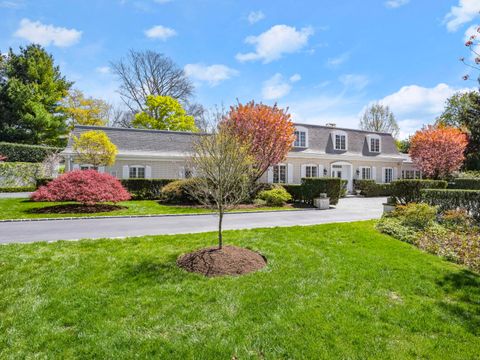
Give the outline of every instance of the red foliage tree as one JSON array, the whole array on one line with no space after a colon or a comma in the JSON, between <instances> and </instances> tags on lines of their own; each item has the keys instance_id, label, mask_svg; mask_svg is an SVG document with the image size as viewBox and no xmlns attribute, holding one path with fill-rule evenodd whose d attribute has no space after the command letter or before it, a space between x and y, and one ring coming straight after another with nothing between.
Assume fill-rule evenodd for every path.
<instances>
[{"instance_id":1,"label":"red foliage tree","mask_svg":"<svg viewBox=\"0 0 480 360\"><path fill-rule=\"evenodd\" d=\"M2 155L1 153L0 156L0 162L3 162L7 160L7 157Z\"/></svg>"},{"instance_id":2,"label":"red foliage tree","mask_svg":"<svg viewBox=\"0 0 480 360\"><path fill-rule=\"evenodd\" d=\"M457 128L449 127L439 127L429 126L420 131L417 131L411 139L410 155L415 165L427 176L435 179L442 178L446 178L452 173L460 169L465 159L464 153L468 142L467 135Z\"/></svg>"},{"instance_id":3,"label":"red foliage tree","mask_svg":"<svg viewBox=\"0 0 480 360\"><path fill-rule=\"evenodd\" d=\"M130 200L131 196L121 184L119 180L107 173L100 173L95 170L76 170L78 171L69 172L55 179L46 185L41 187L30 196L33 201L73 201L81 203L85 205L92 205L103 202L116 202Z\"/></svg>"},{"instance_id":4,"label":"red foliage tree","mask_svg":"<svg viewBox=\"0 0 480 360\"><path fill-rule=\"evenodd\" d=\"M276 104L272 106L261 104L257 104L253 101L244 105L240 103L231 107L229 113L222 122L221 126L226 126L234 135L238 136L241 142L248 146L250 153L254 160L255 173L254 180L258 180L268 169L271 166L284 160L295 139L294 134L295 129L286 110L278 108Z\"/></svg>"}]
</instances>

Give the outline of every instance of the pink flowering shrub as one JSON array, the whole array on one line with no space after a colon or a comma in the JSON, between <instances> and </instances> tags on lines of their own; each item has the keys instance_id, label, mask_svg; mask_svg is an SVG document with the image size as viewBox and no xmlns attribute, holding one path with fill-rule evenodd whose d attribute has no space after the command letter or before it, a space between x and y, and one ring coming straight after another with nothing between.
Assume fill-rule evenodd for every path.
<instances>
[{"instance_id":1,"label":"pink flowering shrub","mask_svg":"<svg viewBox=\"0 0 480 360\"><path fill-rule=\"evenodd\" d=\"M99 172L95 170L76 170L78 171L69 172L55 179L46 185L41 187L31 195L31 200L36 201L73 201L81 203L85 205L92 205L103 202L117 202L130 200L131 196L116 178L109 174Z\"/></svg>"}]
</instances>

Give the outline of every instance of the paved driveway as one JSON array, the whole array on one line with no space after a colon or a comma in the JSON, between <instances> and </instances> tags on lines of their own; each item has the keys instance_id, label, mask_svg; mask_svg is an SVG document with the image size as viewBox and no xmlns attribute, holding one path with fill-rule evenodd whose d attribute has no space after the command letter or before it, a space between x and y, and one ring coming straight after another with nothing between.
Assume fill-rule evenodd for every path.
<instances>
[{"instance_id":1,"label":"paved driveway","mask_svg":"<svg viewBox=\"0 0 480 360\"><path fill-rule=\"evenodd\" d=\"M30 196L31 192L15 192L13 193L0 193L0 199L5 198L25 198Z\"/></svg>"},{"instance_id":2,"label":"paved driveway","mask_svg":"<svg viewBox=\"0 0 480 360\"><path fill-rule=\"evenodd\" d=\"M216 215L192 215L188 216L158 216L152 217L60 220L17 222L6 222L0 223L0 243L70 240L86 238L110 238L149 235L203 232L216 230L217 220ZM327 223L358 221L379 218L382 213L382 203L386 200L383 198L346 198L341 200L335 208L328 210L285 211L275 212L230 214L225 216L224 223L224 229L240 229L281 226L308 225Z\"/></svg>"}]
</instances>

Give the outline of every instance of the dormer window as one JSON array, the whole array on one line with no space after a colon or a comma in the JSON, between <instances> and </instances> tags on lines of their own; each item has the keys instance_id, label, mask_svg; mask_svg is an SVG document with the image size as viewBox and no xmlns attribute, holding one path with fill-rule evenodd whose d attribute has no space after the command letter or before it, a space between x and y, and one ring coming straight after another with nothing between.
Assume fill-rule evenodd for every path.
<instances>
[{"instance_id":1,"label":"dormer window","mask_svg":"<svg viewBox=\"0 0 480 360\"><path fill-rule=\"evenodd\" d=\"M301 127L297 127L295 131L294 130L295 139L293 147L300 147L304 148L308 147L308 141L307 143L308 137L307 139L308 132L306 128Z\"/></svg>"},{"instance_id":2,"label":"dormer window","mask_svg":"<svg viewBox=\"0 0 480 360\"><path fill-rule=\"evenodd\" d=\"M380 136L376 135L369 135L367 138L369 147L369 151L373 153L380 153L381 151L381 141Z\"/></svg>"},{"instance_id":3,"label":"dormer window","mask_svg":"<svg viewBox=\"0 0 480 360\"><path fill-rule=\"evenodd\" d=\"M344 132L337 131L339 132L333 132L333 138L334 148L335 150L346 151L348 146L347 142L348 142L347 134Z\"/></svg>"}]
</instances>

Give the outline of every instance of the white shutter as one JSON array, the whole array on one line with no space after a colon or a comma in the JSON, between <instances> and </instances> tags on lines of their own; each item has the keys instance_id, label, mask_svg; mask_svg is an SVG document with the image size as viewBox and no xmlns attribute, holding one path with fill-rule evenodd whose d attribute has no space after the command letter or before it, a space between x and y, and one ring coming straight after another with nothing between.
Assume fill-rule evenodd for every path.
<instances>
[{"instance_id":1,"label":"white shutter","mask_svg":"<svg viewBox=\"0 0 480 360\"><path fill-rule=\"evenodd\" d=\"M105 171L105 166L99 166L97 171L100 173L104 173Z\"/></svg>"},{"instance_id":2,"label":"white shutter","mask_svg":"<svg viewBox=\"0 0 480 360\"><path fill-rule=\"evenodd\" d=\"M301 178L307 177L306 176L306 165L301 165Z\"/></svg>"},{"instance_id":3,"label":"white shutter","mask_svg":"<svg viewBox=\"0 0 480 360\"><path fill-rule=\"evenodd\" d=\"M324 166L320 164L318 166L318 177L324 177Z\"/></svg>"},{"instance_id":4,"label":"white shutter","mask_svg":"<svg viewBox=\"0 0 480 360\"><path fill-rule=\"evenodd\" d=\"M293 183L293 164L287 164L287 183L289 183L289 184Z\"/></svg>"},{"instance_id":5,"label":"white shutter","mask_svg":"<svg viewBox=\"0 0 480 360\"><path fill-rule=\"evenodd\" d=\"M397 180L398 178L398 168L393 168L393 181Z\"/></svg>"},{"instance_id":6,"label":"white shutter","mask_svg":"<svg viewBox=\"0 0 480 360\"><path fill-rule=\"evenodd\" d=\"M372 179L376 181L374 182L378 182L377 177L376 171L376 167L372 167Z\"/></svg>"},{"instance_id":7,"label":"white shutter","mask_svg":"<svg viewBox=\"0 0 480 360\"><path fill-rule=\"evenodd\" d=\"M152 177L152 170L151 166L145 166L145 178L147 179L151 179Z\"/></svg>"},{"instance_id":8,"label":"white shutter","mask_svg":"<svg viewBox=\"0 0 480 360\"><path fill-rule=\"evenodd\" d=\"M273 183L273 167L269 167L267 171L267 183Z\"/></svg>"},{"instance_id":9,"label":"white shutter","mask_svg":"<svg viewBox=\"0 0 480 360\"><path fill-rule=\"evenodd\" d=\"M73 168L72 166L73 171L78 170L80 170L80 165L78 164L73 164Z\"/></svg>"},{"instance_id":10,"label":"white shutter","mask_svg":"<svg viewBox=\"0 0 480 360\"><path fill-rule=\"evenodd\" d=\"M178 176L180 179L184 178L184 176L185 172L184 167L180 167L178 174Z\"/></svg>"},{"instance_id":11,"label":"white shutter","mask_svg":"<svg viewBox=\"0 0 480 360\"><path fill-rule=\"evenodd\" d=\"M128 179L129 177L129 167L128 165L124 165L122 168L122 179Z\"/></svg>"},{"instance_id":12,"label":"white shutter","mask_svg":"<svg viewBox=\"0 0 480 360\"><path fill-rule=\"evenodd\" d=\"M381 180L382 178L381 182L384 183L385 183L385 169L386 168L382 167L382 173Z\"/></svg>"}]
</instances>

